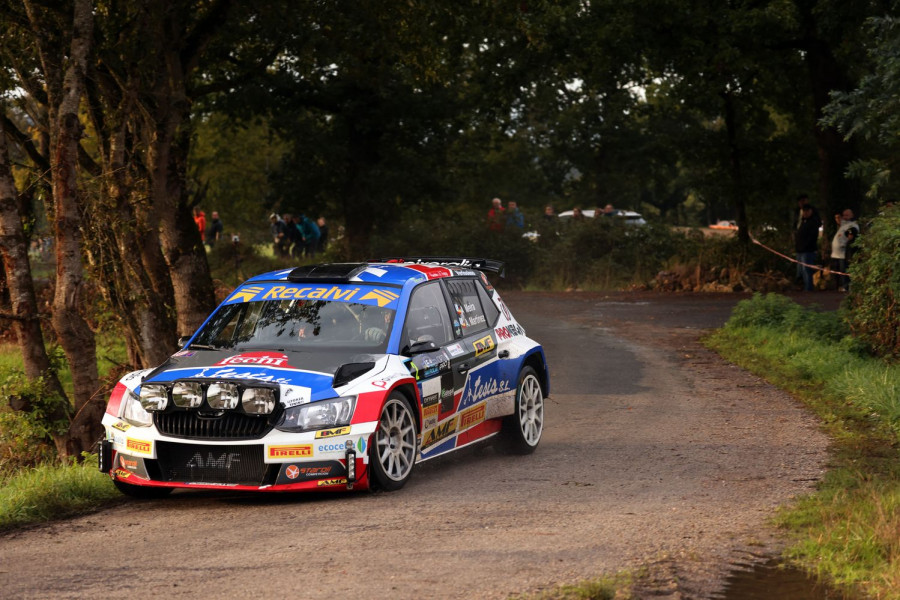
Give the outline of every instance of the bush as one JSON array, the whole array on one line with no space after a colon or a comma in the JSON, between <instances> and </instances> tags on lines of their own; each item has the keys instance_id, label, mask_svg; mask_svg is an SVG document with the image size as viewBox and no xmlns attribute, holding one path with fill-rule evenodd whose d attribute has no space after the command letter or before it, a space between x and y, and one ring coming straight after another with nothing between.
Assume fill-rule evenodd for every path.
<instances>
[{"instance_id":1,"label":"bush","mask_svg":"<svg viewBox=\"0 0 900 600\"><path fill-rule=\"evenodd\" d=\"M846 343L845 339L850 335L850 329L845 320L838 314L831 312L820 312L812 308L803 307L784 296L776 294L755 294L752 298L738 302L726 326L730 328L768 327L780 329L816 340ZM853 349L853 345L849 343L849 349Z\"/></svg>"},{"instance_id":2,"label":"bush","mask_svg":"<svg viewBox=\"0 0 900 600\"><path fill-rule=\"evenodd\" d=\"M0 396L6 405L0 411L0 473L14 471L18 469L54 460L57 456L52 440L52 436L64 433L68 426L68 421L50 422L48 416L54 413L57 404L67 402L64 398L50 394L47 390L43 379L28 380L23 372L10 370L0 379ZM17 410L13 410L10 406L15 406Z\"/></svg>"},{"instance_id":3,"label":"bush","mask_svg":"<svg viewBox=\"0 0 900 600\"><path fill-rule=\"evenodd\" d=\"M852 282L849 300L851 326L855 334L876 354L896 361L900 356L900 278L900 266L897 259L897 253L900 246L900 206L887 207L872 221L871 225L860 237L858 242L859 250L851 262L850 273Z\"/></svg>"}]
</instances>

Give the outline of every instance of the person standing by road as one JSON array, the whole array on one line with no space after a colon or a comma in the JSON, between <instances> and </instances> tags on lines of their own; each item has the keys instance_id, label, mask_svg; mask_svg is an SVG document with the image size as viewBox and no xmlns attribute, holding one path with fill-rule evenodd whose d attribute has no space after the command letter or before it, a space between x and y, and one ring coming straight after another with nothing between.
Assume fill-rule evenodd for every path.
<instances>
[{"instance_id":1,"label":"person standing by road","mask_svg":"<svg viewBox=\"0 0 900 600\"><path fill-rule=\"evenodd\" d=\"M319 253L323 252L327 249L328 239L328 227L325 218L320 216L317 221L317 224L320 234L317 246L317 250Z\"/></svg>"},{"instance_id":2,"label":"person standing by road","mask_svg":"<svg viewBox=\"0 0 900 600\"><path fill-rule=\"evenodd\" d=\"M224 230L224 226L219 217L219 213L216 211L211 212L211 220L208 227L206 237L206 243L211 249L215 244L216 242L220 240Z\"/></svg>"},{"instance_id":3,"label":"person standing by road","mask_svg":"<svg viewBox=\"0 0 900 600\"><path fill-rule=\"evenodd\" d=\"M853 210L846 209L841 213L838 229L832 240L831 247L831 268L838 273L847 273L850 259L854 249L853 245L859 233L859 227L854 218ZM837 290L844 292L849 291L849 279L848 275L836 274Z\"/></svg>"},{"instance_id":4,"label":"person standing by road","mask_svg":"<svg viewBox=\"0 0 900 600\"><path fill-rule=\"evenodd\" d=\"M273 212L270 216L270 231L273 238L273 247L275 255L279 257L287 257L290 246L290 242L286 222L278 215Z\"/></svg>"},{"instance_id":5,"label":"person standing by road","mask_svg":"<svg viewBox=\"0 0 900 600\"><path fill-rule=\"evenodd\" d=\"M520 229L524 229L524 216L517 206L517 202L509 200L506 211L506 219L505 224L506 228L510 228L514 227Z\"/></svg>"},{"instance_id":6,"label":"person standing by road","mask_svg":"<svg viewBox=\"0 0 900 600\"><path fill-rule=\"evenodd\" d=\"M495 197L492 201L492 205L487 214L488 228L492 231L502 231L504 227L505 221L504 216L505 210L499 197Z\"/></svg>"},{"instance_id":7,"label":"person standing by road","mask_svg":"<svg viewBox=\"0 0 900 600\"><path fill-rule=\"evenodd\" d=\"M201 242L203 242L205 234L206 226L206 219L204 211L198 207L194 207L193 212L193 218L198 229L200 234Z\"/></svg>"},{"instance_id":8,"label":"person standing by road","mask_svg":"<svg viewBox=\"0 0 900 600\"><path fill-rule=\"evenodd\" d=\"M821 221L811 205L807 204L801 210L801 222L795 234L795 244L796 258L799 264L804 291L813 291L813 276L814 266L817 262L818 238Z\"/></svg>"}]
</instances>

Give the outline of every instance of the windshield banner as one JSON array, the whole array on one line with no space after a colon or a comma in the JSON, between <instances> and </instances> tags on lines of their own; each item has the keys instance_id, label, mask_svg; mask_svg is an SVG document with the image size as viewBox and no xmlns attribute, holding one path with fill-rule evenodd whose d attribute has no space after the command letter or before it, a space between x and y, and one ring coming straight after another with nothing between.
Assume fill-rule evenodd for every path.
<instances>
[{"instance_id":1,"label":"windshield banner","mask_svg":"<svg viewBox=\"0 0 900 600\"><path fill-rule=\"evenodd\" d=\"M224 304L232 304L248 302L275 300L311 300L334 301L376 306L383 308L396 309L399 293L393 289L370 286L339 284L310 284L273 283L244 285L231 294Z\"/></svg>"}]
</instances>

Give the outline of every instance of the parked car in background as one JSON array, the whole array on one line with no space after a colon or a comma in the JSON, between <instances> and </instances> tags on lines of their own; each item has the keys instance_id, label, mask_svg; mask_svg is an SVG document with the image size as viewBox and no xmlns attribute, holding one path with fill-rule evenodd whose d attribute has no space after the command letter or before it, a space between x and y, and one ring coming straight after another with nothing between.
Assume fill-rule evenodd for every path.
<instances>
[{"instance_id":1,"label":"parked car in background","mask_svg":"<svg viewBox=\"0 0 900 600\"><path fill-rule=\"evenodd\" d=\"M302 491L380 488L393 491L405 485L415 464L489 438L511 453L533 453L542 437L545 399L549 393L549 373L541 344L528 337L482 271L501 272L503 263L480 259L431 257L362 263L310 265L268 273L250 279L233 291L180 350L158 367L128 373L114 387L103 420L100 467L123 493L137 497L160 497L176 488L258 491Z\"/></svg>"},{"instance_id":2,"label":"parked car in background","mask_svg":"<svg viewBox=\"0 0 900 600\"><path fill-rule=\"evenodd\" d=\"M618 219L628 225L632 225L636 226L645 225L646 221L641 214L633 211L621 210L614 210L614 218ZM569 210L559 213L558 218L565 220L570 220L573 216L573 210ZM585 218L593 218L597 212L593 209L584 209L582 212Z\"/></svg>"}]
</instances>

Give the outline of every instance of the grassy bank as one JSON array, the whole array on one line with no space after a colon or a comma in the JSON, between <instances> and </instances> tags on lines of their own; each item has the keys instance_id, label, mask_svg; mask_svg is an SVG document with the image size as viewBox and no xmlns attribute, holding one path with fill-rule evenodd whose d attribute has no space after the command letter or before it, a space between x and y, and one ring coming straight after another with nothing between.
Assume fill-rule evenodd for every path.
<instances>
[{"instance_id":1,"label":"grassy bank","mask_svg":"<svg viewBox=\"0 0 900 600\"><path fill-rule=\"evenodd\" d=\"M805 309L783 297L771 295L741 302L726 326L708 338L706 343L728 360L742 366L782 388L791 391L822 419L823 425L833 440L832 463L818 491L779 513L776 522L792 536L793 542L787 553L788 558L821 577L839 585L857 589L875 598L900 598L900 434L900 367L863 355L837 314Z\"/></svg>"},{"instance_id":2,"label":"grassy bank","mask_svg":"<svg viewBox=\"0 0 900 600\"><path fill-rule=\"evenodd\" d=\"M95 456L87 457L83 464L52 465L48 464L20 470L0 478L0 531L35 523L86 513L108 504L121 500L122 496L115 488L108 477L99 472Z\"/></svg>"}]
</instances>

